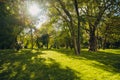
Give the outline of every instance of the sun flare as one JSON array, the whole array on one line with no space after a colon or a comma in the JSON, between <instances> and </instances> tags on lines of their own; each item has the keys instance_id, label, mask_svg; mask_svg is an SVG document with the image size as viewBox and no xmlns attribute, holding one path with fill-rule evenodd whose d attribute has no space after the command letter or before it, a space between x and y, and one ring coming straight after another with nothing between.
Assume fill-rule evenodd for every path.
<instances>
[{"instance_id":1,"label":"sun flare","mask_svg":"<svg viewBox=\"0 0 120 80\"><path fill-rule=\"evenodd\" d=\"M39 6L36 4L32 4L29 8L29 13L33 16L39 15L38 14L40 11Z\"/></svg>"},{"instance_id":2,"label":"sun flare","mask_svg":"<svg viewBox=\"0 0 120 80\"><path fill-rule=\"evenodd\" d=\"M36 18L36 23L33 25L37 26L35 27L38 28L44 23L48 20L47 14L45 13L47 13L45 9L41 6L38 4L34 2L35 3L29 3L28 6L28 13L32 18L33 16L35 20Z\"/></svg>"}]
</instances>

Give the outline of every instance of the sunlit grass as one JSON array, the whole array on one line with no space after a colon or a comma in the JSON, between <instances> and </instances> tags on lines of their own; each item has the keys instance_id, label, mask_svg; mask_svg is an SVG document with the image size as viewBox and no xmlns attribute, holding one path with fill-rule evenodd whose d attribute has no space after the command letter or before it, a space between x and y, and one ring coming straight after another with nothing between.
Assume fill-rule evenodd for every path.
<instances>
[{"instance_id":1,"label":"sunlit grass","mask_svg":"<svg viewBox=\"0 0 120 80\"><path fill-rule=\"evenodd\" d=\"M114 68L108 65L104 65L106 64L99 62L95 60L91 60L84 57L85 54L87 57L87 53L89 56L89 54L93 54L95 53L90 53L88 54L88 52L84 52L84 55L82 56L78 56L78 57L73 55L73 58L71 55L70 57L68 52L67 54L69 55L66 55L59 52L51 51L45 51L43 52L47 54L44 55L46 55L45 57L54 59L55 61L61 64L61 66L66 67L68 67L77 72L75 74L80 77L82 78L80 79L87 80L94 80L98 79L99 80L104 80L102 79L107 80L119 80L120 78L120 74L116 72L116 73L113 71L112 70L108 71L107 71L104 69L105 68L106 68L106 70L109 66L110 69ZM104 68L103 67L102 69L102 65L104 67ZM95 56L97 57L96 54ZM94 55L90 55L92 56ZM98 66L99 64L99 68ZM99 54L98 55L99 57ZM120 58L120 55L119 56ZM109 65L109 62L108 63Z\"/></svg>"},{"instance_id":2,"label":"sunlit grass","mask_svg":"<svg viewBox=\"0 0 120 80\"><path fill-rule=\"evenodd\" d=\"M108 52L109 53L120 54L120 49L104 49L106 50L100 49L100 51Z\"/></svg>"},{"instance_id":3,"label":"sunlit grass","mask_svg":"<svg viewBox=\"0 0 120 80\"><path fill-rule=\"evenodd\" d=\"M120 50L118 49L113 49L101 50L97 52L87 52L86 50L82 50L82 52L80 56L78 56L74 55L73 51L69 50L62 49L60 50L31 50L27 49L29 50L22 50L18 52L10 50L4 50L0 51L0 80L120 80Z\"/></svg>"}]
</instances>

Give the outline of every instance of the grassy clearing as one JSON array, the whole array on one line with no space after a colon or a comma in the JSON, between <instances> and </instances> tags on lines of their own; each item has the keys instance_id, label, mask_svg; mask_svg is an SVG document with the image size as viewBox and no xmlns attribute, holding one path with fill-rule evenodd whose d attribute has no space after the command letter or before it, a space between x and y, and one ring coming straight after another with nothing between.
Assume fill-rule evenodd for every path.
<instances>
[{"instance_id":1,"label":"grassy clearing","mask_svg":"<svg viewBox=\"0 0 120 80\"><path fill-rule=\"evenodd\" d=\"M112 49L104 50L106 51L101 50L98 52L88 52L85 50L83 50L81 55L79 56L75 56L71 50L65 50L61 49L63 50L22 50L18 52L10 50L4 50L0 51L0 80L120 80L120 50L118 49Z\"/></svg>"}]
</instances>

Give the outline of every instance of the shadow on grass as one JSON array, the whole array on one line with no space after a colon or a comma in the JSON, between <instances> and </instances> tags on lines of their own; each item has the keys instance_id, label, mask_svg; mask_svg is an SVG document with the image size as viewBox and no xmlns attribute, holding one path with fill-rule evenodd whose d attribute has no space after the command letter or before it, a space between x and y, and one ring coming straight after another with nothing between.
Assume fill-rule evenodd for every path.
<instances>
[{"instance_id":1,"label":"shadow on grass","mask_svg":"<svg viewBox=\"0 0 120 80\"><path fill-rule=\"evenodd\" d=\"M77 59L81 60L82 59L96 61L102 64L98 64L94 63L90 65L93 66L94 66L94 67L102 69L113 73L113 72L118 73L120 73L120 54L115 54L111 52L111 53L99 51L98 52L94 52L82 51L80 55L81 56L76 56L73 51L69 50L66 50L62 49L64 50L53 50L55 51L66 54L68 56L71 58ZM119 51L120 53L120 50Z\"/></svg>"},{"instance_id":2,"label":"shadow on grass","mask_svg":"<svg viewBox=\"0 0 120 80\"><path fill-rule=\"evenodd\" d=\"M40 57L41 54L44 54L40 51L34 52L31 50L23 50L19 52L14 51L10 50L6 50L8 51L0 51L0 80L80 80L80 78L74 73L77 73L73 70L67 67L65 68L61 68L60 64L55 61L56 60L49 58L50 59L45 60L47 59ZM50 62L51 63L46 63L47 60Z\"/></svg>"}]
</instances>

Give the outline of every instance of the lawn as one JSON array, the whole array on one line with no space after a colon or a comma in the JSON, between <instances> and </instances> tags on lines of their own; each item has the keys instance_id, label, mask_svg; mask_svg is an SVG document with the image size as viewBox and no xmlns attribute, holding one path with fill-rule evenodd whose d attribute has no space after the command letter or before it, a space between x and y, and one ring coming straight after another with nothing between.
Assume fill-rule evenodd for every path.
<instances>
[{"instance_id":1,"label":"lawn","mask_svg":"<svg viewBox=\"0 0 120 80\"><path fill-rule=\"evenodd\" d=\"M34 50L27 49L25 50L16 51L10 50L1 50L0 53L0 80L120 80L120 49L113 49L101 50L97 52L89 52L85 50L82 50L82 52L80 56L77 56L73 54L73 51L69 50L62 49L58 50Z\"/></svg>"}]
</instances>

